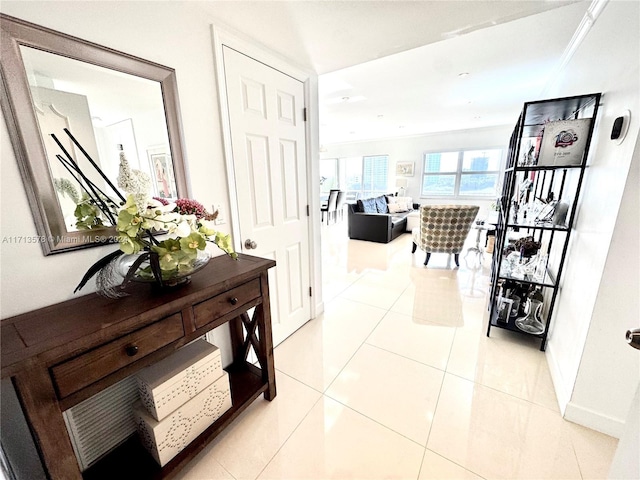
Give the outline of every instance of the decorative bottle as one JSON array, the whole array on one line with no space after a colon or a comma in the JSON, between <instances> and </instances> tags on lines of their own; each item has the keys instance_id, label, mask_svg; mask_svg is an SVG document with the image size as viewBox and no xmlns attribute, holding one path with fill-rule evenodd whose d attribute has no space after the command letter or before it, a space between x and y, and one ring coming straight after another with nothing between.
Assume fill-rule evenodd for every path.
<instances>
[{"instance_id":1,"label":"decorative bottle","mask_svg":"<svg viewBox=\"0 0 640 480\"><path fill-rule=\"evenodd\" d=\"M517 328L528 333L535 334L540 334L544 332L544 325L542 321L543 296L541 291L541 287L537 287L527 298L527 312L525 316L518 318L515 322Z\"/></svg>"}]
</instances>

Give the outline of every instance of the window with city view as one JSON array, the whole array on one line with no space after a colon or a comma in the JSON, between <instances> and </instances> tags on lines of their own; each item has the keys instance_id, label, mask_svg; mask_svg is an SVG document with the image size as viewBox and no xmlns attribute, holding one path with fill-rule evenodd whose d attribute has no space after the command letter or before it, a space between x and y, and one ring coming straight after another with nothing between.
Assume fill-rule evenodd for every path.
<instances>
[{"instance_id":1,"label":"window with city view","mask_svg":"<svg viewBox=\"0 0 640 480\"><path fill-rule=\"evenodd\" d=\"M485 150L467 150L444 152L425 153L421 196L468 197L474 197L481 196L492 197L496 195L502 156L502 149L489 149Z\"/></svg>"},{"instance_id":2,"label":"window with city view","mask_svg":"<svg viewBox=\"0 0 640 480\"><path fill-rule=\"evenodd\" d=\"M359 198L369 198L388 193L388 155L377 155L375 156L345 157L337 159L320 159L321 195L327 195L330 189L338 189L346 191L348 200L353 201Z\"/></svg>"}]
</instances>

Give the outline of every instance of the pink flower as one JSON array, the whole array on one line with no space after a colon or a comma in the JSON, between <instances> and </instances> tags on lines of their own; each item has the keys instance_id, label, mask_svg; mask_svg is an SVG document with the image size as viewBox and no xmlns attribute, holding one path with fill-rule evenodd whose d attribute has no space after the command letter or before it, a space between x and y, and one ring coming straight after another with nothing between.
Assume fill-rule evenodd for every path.
<instances>
[{"instance_id":1,"label":"pink flower","mask_svg":"<svg viewBox=\"0 0 640 480\"><path fill-rule=\"evenodd\" d=\"M153 197L153 199L159 202L164 206L166 206L170 203L167 200L161 197Z\"/></svg>"},{"instance_id":2,"label":"pink flower","mask_svg":"<svg viewBox=\"0 0 640 480\"><path fill-rule=\"evenodd\" d=\"M186 215L195 215L199 219L206 217L208 213L203 205L195 200L182 198L184 199L177 199L175 203L176 203L176 211L181 214Z\"/></svg>"}]
</instances>

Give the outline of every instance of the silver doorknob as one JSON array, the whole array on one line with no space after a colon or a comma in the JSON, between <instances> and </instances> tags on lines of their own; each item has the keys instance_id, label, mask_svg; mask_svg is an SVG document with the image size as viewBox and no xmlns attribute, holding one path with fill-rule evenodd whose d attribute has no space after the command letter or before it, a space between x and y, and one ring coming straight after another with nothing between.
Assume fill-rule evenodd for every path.
<instances>
[{"instance_id":1,"label":"silver doorknob","mask_svg":"<svg viewBox=\"0 0 640 480\"><path fill-rule=\"evenodd\" d=\"M256 249L257 247L257 243L254 241L250 239L247 239L244 244L245 248L248 249Z\"/></svg>"},{"instance_id":2,"label":"silver doorknob","mask_svg":"<svg viewBox=\"0 0 640 480\"><path fill-rule=\"evenodd\" d=\"M640 349L640 328L637 329L626 331L626 339L629 345L637 349Z\"/></svg>"}]
</instances>

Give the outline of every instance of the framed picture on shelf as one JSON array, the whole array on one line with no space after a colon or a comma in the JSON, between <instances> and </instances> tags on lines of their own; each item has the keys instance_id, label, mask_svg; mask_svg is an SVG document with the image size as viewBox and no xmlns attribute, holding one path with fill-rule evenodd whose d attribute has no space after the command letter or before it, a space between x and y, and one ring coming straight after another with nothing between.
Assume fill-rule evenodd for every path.
<instances>
[{"instance_id":1,"label":"framed picture on shelf","mask_svg":"<svg viewBox=\"0 0 640 480\"><path fill-rule=\"evenodd\" d=\"M147 149L147 154L149 158L153 192L155 196L168 199L177 199L177 189L175 179L173 175L173 168L172 161L168 145L166 146L158 146Z\"/></svg>"},{"instance_id":2,"label":"framed picture on shelf","mask_svg":"<svg viewBox=\"0 0 640 480\"><path fill-rule=\"evenodd\" d=\"M498 305L497 314L498 312L497 320L502 323L508 323L509 319L513 306L513 299L507 298L500 296L498 299Z\"/></svg>"},{"instance_id":3,"label":"framed picture on shelf","mask_svg":"<svg viewBox=\"0 0 640 480\"><path fill-rule=\"evenodd\" d=\"M582 163L589 132L591 121L590 117L585 119L563 120L545 123L537 165L540 166L568 166L581 165Z\"/></svg>"},{"instance_id":4,"label":"framed picture on shelf","mask_svg":"<svg viewBox=\"0 0 640 480\"><path fill-rule=\"evenodd\" d=\"M414 162L397 162L396 167L396 176L414 176Z\"/></svg>"}]
</instances>

